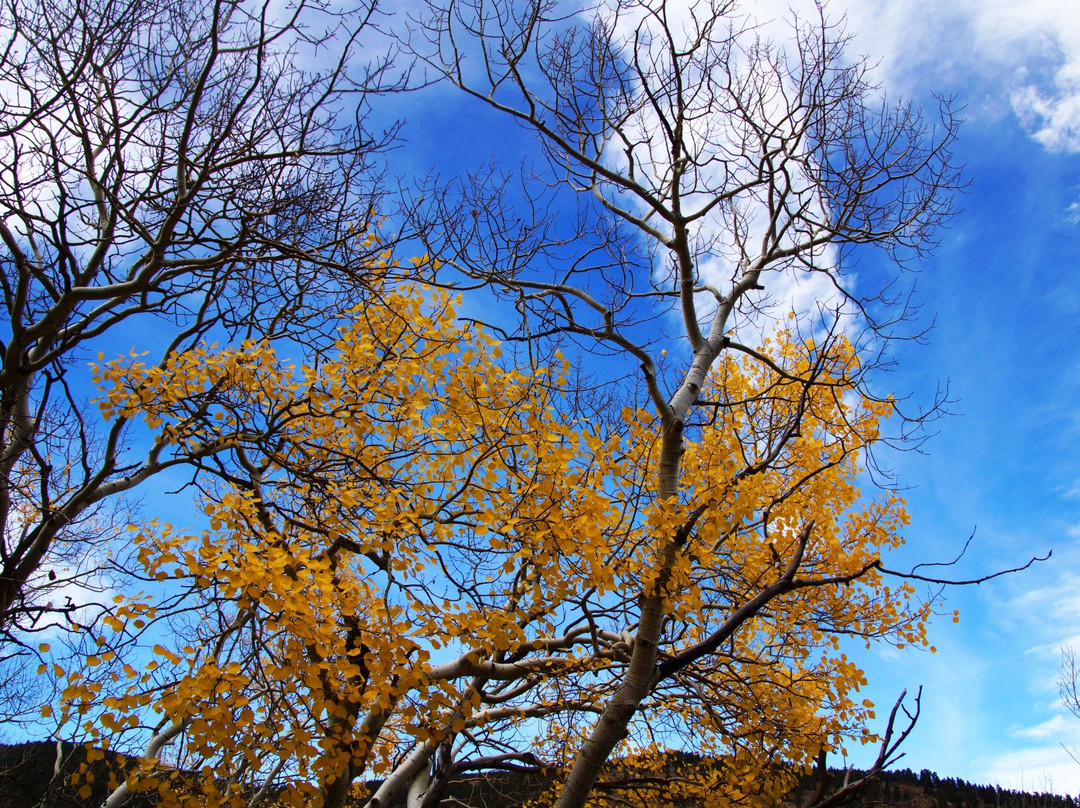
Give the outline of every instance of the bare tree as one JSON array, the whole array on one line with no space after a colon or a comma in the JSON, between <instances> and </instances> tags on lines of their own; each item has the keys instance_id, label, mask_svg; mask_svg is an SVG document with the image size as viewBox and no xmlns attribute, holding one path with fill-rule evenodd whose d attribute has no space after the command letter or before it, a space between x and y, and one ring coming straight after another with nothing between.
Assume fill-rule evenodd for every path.
<instances>
[{"instance_id":1,"label":"bare tree","mask_svg":"<svg viewBox=\"0 0 1080 808\"><path fill-rule=\"evenodd\" d=\"M159 472L214 455L229 439L180 447L161 434L145 441L126 417L102 419L86 367L99 351L111 354L135 343L157 363L205 339L298 339L316 351L328 327L325 311L353 304L363 292L357 271L369 250L358 237L370 223L378 177L372 158L393 133L372 137L362 127L367 93L392 85L390 56L357 71L355 51L376 13L374 1L342 15L303 1L283 8L269 2L132 0L6 1L0 28L0 239L0 280L7 318L0 326L0 627L9 641L82 603L56 604L56 586L83 577L96 544L108 538L113 502Z\"/></svg>"},{"instance_id":2,"label":"bare tree","mask_svg":"<svg viewBox=\"0 0 1080 808\"><path fill-rule=\"evenodd\" d=\"M520 193L493 172L445 189L428 184L409 208L430 252L447 260L436 280L453 285L477 283L514 302L523 318L510 339L556 338L632 359L657 420L650 491L660 502L683 503L682 523L652 537L651 563L628 617L627 665L576 756L558 804L581 807L634 719L681 672L696 671L699 690L710 691L709 672L727 641L748 631L784 597L806 587L840 587L877 576L881 562L832 576L803 567L806 553L828 529L809 521L784 527L792 539L776 553L776 576L734 591L718 580L710 592L721 618L694 642L670 640L679 634L668 602L680 568L694 564L695 531L714 504L680 483L689 433L748 404L716 398L718 359L738 350L762 362L786 382L813 388L842 340L853 340L861 359L839 372L846 383L896 413L895 403L871 395L865 382L882 344L911 313L897 288L895 268L927 251L961 181L950 151L957 123L946 102L936 123L915 106L889 103L872 82L867 61L849 57L845 33L820 7L808 18L793 19L785 42L770 41L735 2L700 2L677 6L662 0L623 0L599 5L586 22L571 9L546 0L432 0L410 44L417 56L462 91L536 133L551 170ZM801 408L776 411L766 390L753 406L745 453L729 483L736 488L776 463L800 436ZM767 336L791 309L805 351L803 368L752 341L754 329ZM578 228L562 235L546 209L552 184L580 193ZM881 282L849 271L850 253L865 246L882 249L894 267ZM679 314L681 369L661 349L669 311ZM813 300L795 311L785 297L793 284L810 284ZM722 706L730 695L718 686L704 698ZM771 510L755 515L768 536ZM516 196L535 215L522 217Z\"/></svg>"},{"instance_id":3,"label":"bare tree","mask_svg":"<svg viewBox=\"0 0 1080 808\"><path fill-rule=\"evenodd\" d=\"M1073 648L1066 646L1062 649L1058 680L1059 690L1062 702L1073 715L1080 717L1080 665L1077 660L1076 652ZM1070 751L1070 756L1077 757Z\"/></svg>"},{"instance_id":4,"label":"bare tree","mask_svg":"<svg viewBox=\"0 0 1080 808\"><path fill-rule=\"evenodd\" d=\"M0 615L12 635L40 620L40 586L63 540L82 551L97 510L156 474L185 465L260 496L280 484L281 512L264 507L255 533L285 541L302 530L315 536L313 557L360 579L385 582L384 602L436 614L451 591L492 623L515 627L511 642L473 647L455 624L447 660L401 664L414 688L370 703L388 661L359 637L360 620L342 612L345 651L305 644L306 668L329 667L301 731L319 727L330 759L320 798L341 805L377 748L386 776L370 803L383 805L405 789L411 805L436 806L452 776L476 770L554 768L526 737L532 721L558 722L576 740L560 805L579 806L594 789L621 801L632 791L672 787L686 777L678 760L653 771L610 760L639 717L664 716L642 730L663 737L707 727L763 769L779 769L804 741L803 763L837 741L816 719L858 687L842 659L804 665L811 644L844 634L915 643L928 607L888 592L877 552L898 525L892 499L847 534L846 501L821 480L867 451L879 436L858 413L885 414L895 407L866 388L880 342L909 311L889 283L852 285L847 252L875 245L898 261L920 254L945 216L958 178L948 150L956 126L946 105L936 131L916 109L882 102L863 62L846 62L844 33L821 13L793 23L788 46L772 44L727 2L679 10L661 1L629 0L600 8L590 24L544 0L433 1L411 45L443 78L539 135L551 171L517 190L492 172L447 189L431 181L405 211L436 261L418 261L434 284L481 287L517 306L520 329L495 324L511 342L544 351L573 340L592 353L626 358L637 386L605 387L594 410L582 390L575 408L606 422L592 437L600 446L633 432L609 464L578 458L552 472L534 435L494 441L475 465L496 464L491 480L538 482L573 471L615 499L617 518L591 531L613 551L589 568L618 565L620 588L597 594L572 547L545 566L525 545L497 549L475 521L480 492L448 479L423 509L410 501L382 530L380 553L358 552L363 538L320 534L333 508L372 530L334 495L342 481L387 483L337 443L326 466L283 456L267 435L280 411L258 409L258 391L220 389L213 379L174 407L169 416L205 428L221 410L256 412L198 442L175 442L166 429L140 443L124 409L88 401L82 362L134 327L159 364L208 339L297 340L316 352L327 336L322 312L363 298L372 187L369 140L356 123L364 92L390 80L387 60L354 79L346 69L374 9L343 17L302 4L282 18L269 3L75 0L47 14L11 1L1 77L12 99L0 119L4 291L11 324L3 344L4 587ZM212 600L203 651L213 661L230 649L255 672L265 646L253 608ZM410 540L447 582L403 581L387 559ZM815 290L778 348L766 343L793 282ZM191 729L186 704L182 719L160 710L146 758ZM550 523L568 521L564 496L522 533L542 551ZM579 215L568 232L549 209L575 193ZM614 408L643 401L654 414L627 425ZM894 760L897 707L890 718L878 763ZM683 588L702 601L692 620L672 606ZM257 687L272 713L298 695ZM326 70L305 73L297 65L332 51L339 54ZM380 365L399 355L396 337L374 353ZM243 769L256 805L270 789ZM130 797L124 784L108 798L116 806ZM371 512L385 515L394 498L384 495Z\"/></svg>"}]
</instances>

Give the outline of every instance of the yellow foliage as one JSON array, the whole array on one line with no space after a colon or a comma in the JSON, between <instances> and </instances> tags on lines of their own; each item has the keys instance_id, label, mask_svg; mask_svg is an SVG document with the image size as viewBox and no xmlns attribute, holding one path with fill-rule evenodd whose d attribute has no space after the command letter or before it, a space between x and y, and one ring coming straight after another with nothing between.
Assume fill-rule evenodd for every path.
<instances>
[{"instance_id":1,"label":"yellow foliage","mask_svg":"<svg viewBox=\"0 0 1080 808\"><path fill-rule=\"evenodd\" d=\"M99 727L123 726L122 716L152 711L184 727L184 751L202 772L197 781L144 772L136 788L161 790L172 804L226 804L219 784L279 771L282 804L299 804L343 776L386 777L414 745L465 737L480 750L491 739L529 740L534 751L557 766L568 765L591 714L609 699L626 662L638 593L660 592L670 615L660 662L707 640L735 609L778 578L801 551L796 580L806 584L781 595L727 641L657 687L605 776L612 782L646 771L669 779L662 798L648 789L609 792L642 805L678 804L693 792L704 806L759 806L774 801L821 748L835 748L854 736L874 705L854 696L866 678L838 649L839 634L925 645L926 610L909 587L887 588L874 565L880 553L898 545L907 516L897 495L866 501L857 489L862 451L877 439L882 406L859 398L850 384L858 357L842 339L831 344L826 362L784 332L765 346L792 375L783 379L766 366L723 355L686 431L680 498L658 502L648 489L659 424L647 411L629 409L603 426L577 420L562 398L566 367L521 369L501 364L498 342L488 332L455 319L456 302L437 288L375 286L367 303L344 315L334 353L312 364L290 364L267 341L194 348L155 368L134 359L99 363L95 369L105 418L141 418L166 444L230 446L221 475L202 482L208 531L194 537L154 523L136 531L137 555L148 579L183 585L203 622L193 635L158 643L142 677L126 666L128 686ZM150 601L131 600L104 622L120 633L154 616ZM668 578L653 563L660 546L688 530ZM73 674L65 696L72 705L93 702L94 695ZM690 737L706 766L668 751ZM803 384L814 356L817 385ZM802 549L799 535L811 520L815 526Z\"/></svg>"}]
</instances>

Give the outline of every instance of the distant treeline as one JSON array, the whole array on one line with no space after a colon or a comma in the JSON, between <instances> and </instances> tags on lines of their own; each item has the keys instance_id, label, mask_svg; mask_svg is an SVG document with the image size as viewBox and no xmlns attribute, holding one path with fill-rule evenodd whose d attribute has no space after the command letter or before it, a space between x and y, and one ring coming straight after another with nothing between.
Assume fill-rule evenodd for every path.
<instances>
[{"instance_id":1,"label":"distant treeline","mask_svg":"<svg viewBox=\"0 0 1080 808\"><path fill-rule=\"evenodd\" d=\"M115 783L129 764L121 756L107 753L88 763L86 747L81 744L49 742L33 742L14 745L0 745L0 808L82 808L101 804L111 791L110 785ZM72 778L84 765L90 777L81 777L78 785L72 784ZM140 808L154 804L144 799L130 804L134 808ZM90 789L80 794L79 789L85 785Z\"/></svg>"},{"instance_id":2,"label":"distant treeline","mask_svg":"<svg viewBox=\"0 0 1080 808\"><path fill-rule=\"evenodd\" d=\"M80 808L101 804L120 776L135 764L119 754L96 752L87 763L87 749L79 743L31 742L17 745L0 745L0 808ZM916 773L907 768L885 772L847 804L855 808L878 808L886 805L898 808L1080 808L1080 799L1044 792L1025 792L969 783L953 777L942 777L926 769ZM482 808L516 808L534 794L539 784L530 776L501 773L488 777L463 777L452 785L446 796L454 803ZM783 802L784 808L799 808L818 783L813 776L807 776L800 787ZM130 808L146 808L157 803L153 797L141 796L129 803ZM833 786L842 785L845 771L831 771ZM81 768L83 772L76 785L71 779ZM852 771L850 776L856 779L860 772Z\"/></svg>"},{"instance_id":3,"label":"distant treeline","mask_svg":"<svg viewBox=\"0 0 1080 808\"><path fill-rule=\"evenodd\" d=\"M887 770L859 793L849 805L856 807L890 805L906 808L1080 808L1080 801L1071 796L1042 792L1023 792L994 786L976 785L957 778L943 777L926 769L916 773L909 769ZM789 804L801 805L798 797L811 792L816 784L814 778L808 776L801 787L790 798ZM831 776L835 785L840 785L845 775L844 771L832 771ZM858 773L852 772L853 780Z\"/></svg>"}]
</instances>

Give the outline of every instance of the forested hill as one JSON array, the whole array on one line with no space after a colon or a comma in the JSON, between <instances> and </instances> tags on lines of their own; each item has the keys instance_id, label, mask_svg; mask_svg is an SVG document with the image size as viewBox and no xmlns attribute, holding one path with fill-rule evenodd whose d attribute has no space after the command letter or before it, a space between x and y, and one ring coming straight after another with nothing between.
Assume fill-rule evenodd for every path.
<instances>
[{"instance_id":1,"label":"forested hill","mask_svg":"<svg viewBox=\"0 0 1080 808\"><path fill-rule=\"evenodd\" d=\"M1075 797L1043 792L1021 792L993 786L972 784L956 778L944 777L925 769L918 773L903 768L884 772L878 780L864 788L849 806L876 806L889 805L901 808L1078 808L1080 801ZM804 787L789 800L788 805L801 806L803 802L798 797L813 790L814 783L808 778ZM834 772L833 776L839 785L844 776L844 772Z\"/></svg>"},{"instance_id":2,"label":"forested hill","mask_svg":"<svg viewBox=\"0 0 1080 808\"><path fill-rule=\"evenodd\" d=\"M74 808L101 803L120 769L130 764L119 756L94 750L88 763L85 747L65 743L58 775L56 763L57 745L51 741L13 745L0 745L0 808ZM1080 799L1049 793L1023 792L970 783L924 770L917 774L905 768L886 772L875 782L863 790L849 805L858 808L893 806L900 808L1080 808ZM467 778L453 784L448 791L449 803L477 808L513 808L524 803L536 788L527 779L510 775L499 775L489 780ZM790 796L780 808L800 808L816 784L809 776L802 787ZM86 764L92 775L88 793L71 784L71 774ZM140 798L130 804L139 808L156 804L154 800ZM837 786L843 781L844 772L838 771L831 774Z\"/></svg>"}]
</instances>

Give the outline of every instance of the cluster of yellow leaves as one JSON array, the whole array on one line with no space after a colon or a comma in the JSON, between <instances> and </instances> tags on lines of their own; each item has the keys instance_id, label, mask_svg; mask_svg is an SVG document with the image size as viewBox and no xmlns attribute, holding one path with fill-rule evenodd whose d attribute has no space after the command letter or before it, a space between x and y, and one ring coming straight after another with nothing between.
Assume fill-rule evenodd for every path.
<instances>
[{"instance_id":1,"label":"cluster of yellow leaves","mask_svg":"<svg viewBox=\"0 0 1080 808\"><path fill-rule=\"evenodd\" d=\"M141 418L167 440L193 447L226 443L237 450L235 471L210 488L203 506L211 528L196 539L159 525L140 533L138 557L153 580L185 582L224 623L206 623L197 642L154 650L180 677L163 692L140 677L96 724L108 732L128 715L151 709L185 725L185 749L200 759L215 760L213 775L226 780L242 771L258 772L286 759L297 784L331 782L347 765L362 765L373 775L385 774L402 739L437 740L478 721L479 696L464 692L457 681L429 676L431 654L469 651L471 663L536 650L537 637L555 632L555 614L587 588L604 592L613 582L604 548L607 527L620 518L603 480L612 470L592 457L583 437L556 414L559 377L548 370L514 371L498 366L499 346L482 331L456 323L450 301L440 292L388 288L345 320L332 359L298 369L279 360L268 343L246 343L234 349L200 348L174 357L161 368L117 360L97 367L106 417ZM67 696L86 702L98 694L75 681ZM112 616L110 628L123 629L131 609Z\"/></svg>"},{"instance_id":2,"label":"cluster of yellow leaves","mask_svg":"<svg viewBox=\"0 0 1080 808\"><path fill-rule=\"evenodd\" d=\"M756 793L763 805L790 786L791 763L808 767L819 749L839 749L847 739L874 740L862 727L874 717L873 704L856 696L866 677L840 650L841 635L926 646L925 622L930 612L910 585L886 586L876 565L882 554L899 545L908 516L896 492L885 491L875 500L863 500L857 485L865 449L878 438L879 421L888 408L856 394L858 357L848 341L835 339L824 357L782 333L765 345L776 364L787 369L787 379L758 363L723 356L702 399L715 404L702 423L687 433L679 503L656 504L649 515L653 530L674 534L696 508L706 508L676 567L668 589L672 626L670 644L660 650L673 655L710 637L737 608L784 574L795 557L803 527L813 525L793 579L800 586L774 600L707 658L694 664L692 677L676 677L659 688L654 698L668 716L670 738L693 738L695 750L716 761L738 752L758 759L746 781L721 790L734 805ZM640 739L656 737L642 717L638 727ZM631 565L650 569L645 559L631 559ZM629 423L645 423L640 414Z\"/></svg>"},{"instance_id":3,"label":"cluster of yellow leaves","mask_svg":"<svg viewBox=\"0 0 1080 808\"><path fill-rule=\"evenodd\" d=\"M776 805L797 782L797 773L789 767L777 768L766 752L749 744L737 745L722 752L711 754L696 751L674 751L653 743L622 758L605 777L602 791L607 802L646 808L662 808L691 805L703 808L756 807Z\"/></svg>"},{"instance_id":4,"label":"cluster of yellow leaves","mask_svg":"<svg viewBox=\"0 0 1080 808\"><path fill-rule=\"evenodd\" d=\"M857 697L866 676L840 651L842 635L927 646L925 623L931 611L910 585L886 586L876 564L883 553L899 545L908 518L900 497L886 490L875 500L863 500L857 485L865 449L878 438L879 421L888 408L856 394L858 359L850 343L835 339L824 358L783 333L767 345L775 362L788 370L786 378L761 365L729 356L722 358L710 389L703 392L705 418L687 430L679 500L646 505L641 514L647 536L619 546L613 556L621 586L632 592L649 591L661 566L651 558L662 538L675 535L704 508L666 586L671 626L662 641L660 664L714 635L735 610L782 576L801 552L791 591L776 598L730 638L682 674L661 683L636 717L613 772L644 760L667 761L667 751L654 749L658 736L676 749L688 743L708 761L721 761L722 783L705 766L693 779L697 802L712 805L768 805L790 788L800 767L809 767L818 751L839 749L848 741L876 741L864 725L875 718L872 702ZM566 766L584 739L582 726L564 725L543 742L544 753ZM637 799L647 805L682 804L687 786L676 776L657 794L645 789ZM645 444L657 431L646 412L623 414L632 441ZM800 533L812 522L806 547L799 548ZM605 787L595 798L602 803L614 793ZM618 800L635 802L628 793L618 792ZM753 763L734 765L732 755Z\"/></svg>"},{"instance_id":5,"label":"cluster of yellow leaves","mask_svg":"<svg viewBox=\"0 0 1080 808\"><path fill-rule=\"evenodd\" d=\"M455 320L455 302L438 289L385 286L345 317L333 354L309 365L284 363L268 342L192 349L157 367L121 359L96 366L104 416L142 419L163 442L193 452L214 446L221 474L201 482L209 529L196 537L154 524L138 532L138 557L149 578L187 589L199 620L183 638L162 638L146 671L124 670L127 687L103 699L100 686L73 672L66 695L72 708L95 717L86 727L103 740L153 714L184 726L183 749L198 777L148 770L131 775L134 788L157 788L175 803L242 804L242 790L274 771L285 801L313 802L340 777L386 777L409 748L464 736L473 744L530 742L556 765L569 762L589 715L609 698L624 663L637 594L656 585L653 552L703 508L666 590L672 620L662 659L708 638L731 612L783 573L806 522L815 522L796 578L808 582L857 575L857 583L808 585L781 596L720 648L661 686L636 721L613 772L674 765L662 747L690 739L714 763L696 781L711 805L757 804L787 787L785 761L805 765L819 748L839 746L871 712L855 695L863 676L838 650L838 633L924 644L925 609L907 588L885 588L872 562L896 542L907 515L895 495L863 503L856 486L861 451L876 438L880 406L856 398L848 381L858 361L851 346L837 340L824 359L785 334L766 347L792 375L783 379L764 366L724 357L696 424L688 426L681 499L657 503L648 490L658 423L646 412L627 409L619 429L577 422L561 397L567 367L519 369L501 364L499 344L484 330ZM142 628L153 606L134 600L116 609L107 626L118 633Z\"/></svg>"}]
</instances>

